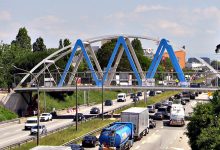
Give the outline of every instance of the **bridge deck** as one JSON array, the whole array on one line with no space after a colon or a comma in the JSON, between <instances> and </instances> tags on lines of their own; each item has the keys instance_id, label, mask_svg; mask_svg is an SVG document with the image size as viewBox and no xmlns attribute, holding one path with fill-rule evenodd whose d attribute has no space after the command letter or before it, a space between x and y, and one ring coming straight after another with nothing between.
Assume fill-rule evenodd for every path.
<instances>
[{"instance_id":1,"label":"bridge deck","mask_svg":"<svg viewBox=\"0 0 220 150\"><path fill-rule=\"evenodd\" d=\"M104 86L103 89L106 90L120 90L124 89L127 90L131 89L140 90L162 90L166 91L175 90L181 90L198 91L216 91L220 89L217 87L205 87L199 88L181 87L175 87L153 86L155 87L151 86ZM75 85L70 87L40 87L39 86L39 91L52 92L60 92L71 91L75 91L76 89ZM20 93L24 92L28 92L37 91L38 89L37 87L30 87L28 88L15 88L14 91ZM80 90L101 90L102 88L103 87L91 86L77 86L77 89Z\"/></svg>"}]
</instances>

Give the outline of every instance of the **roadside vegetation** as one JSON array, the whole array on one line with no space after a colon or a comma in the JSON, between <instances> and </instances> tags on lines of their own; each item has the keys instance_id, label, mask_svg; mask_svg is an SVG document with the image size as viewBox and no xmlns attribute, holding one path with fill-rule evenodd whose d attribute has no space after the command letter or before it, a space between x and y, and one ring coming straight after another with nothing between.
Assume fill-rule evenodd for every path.
<instances>
[{"instance_id":1,"label":"roadside vegetation","mask_svg":"<svg viewBox=\"0 0 220 150\"><path fill-rule=\"evenodd\" d=\"M81 136L89 132L90 131L94 130L98 128L103 127L115 121L111 120L108 120L94 119L83 123L78 126L78 131L75 130L75 126L73 126L64 130L58 132L53 134L51 134L47 136L40 139L40 145L57 146L61 145L71 140ZM35 141L27 143L27 144L22 145L18 148L15 148L15 150L28 150L36 146L36 139Z\"/></svg>"},{"instance_id":2,"label":"roadside vegetation","mask_svg":"<svg viewBox=\"0 0 220 150\"><path fill-rule=\"evenodd\" d=\"M14 113L0 105L0 121L4 121L14 119L18 117L17 114Z\"/></svg>"},{"instance_id":3,"label":"roadside vegetation","mask_svg":"<svg viewBox=\"0 0 220 150\"><path fill-rule=\"evenodd\" d=\"M220 100L220 96L218 92L213 93L213 99L209 101L211 102L209 103L201 103L199 104L195 107L191 117L190 121L187 126L187 132L186 134L189 138L189 143L192 149L195 150L219 150L220 146Z\"/></svg>"},{"instance_id":4,"label":"roadside vegetation","mask_svg":"<svg viewBox=\"0 0 220 150\"><path fill-rule=\"evenodd\" d=\"M149 105L159 102L163 100L165 100L174 95L180 92L181 91L168 91L164 92L161 94L156 95L152 97L148 97L147 100L146 104L143 100L136 103L136 104L134 103L130 105L125 107L122 109L115 111L116 115L117 114L121 113L121 111L125 110L131 107L147 107L145 106Z\"/></svg>"}]
</instances>

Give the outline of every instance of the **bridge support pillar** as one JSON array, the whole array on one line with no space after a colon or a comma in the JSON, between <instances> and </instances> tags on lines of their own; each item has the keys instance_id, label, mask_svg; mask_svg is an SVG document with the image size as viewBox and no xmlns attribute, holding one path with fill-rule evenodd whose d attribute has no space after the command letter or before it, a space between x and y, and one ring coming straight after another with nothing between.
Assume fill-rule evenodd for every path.
<instances>
[{"instance_id":1,"label":"bridge support pillar","mask_svg":"<svg viewBox=\"0 0 220 150\"><path fill-rule=\"evenodd\" d=\"M146 105L147 99L147 91L144 91L144 102Z\"/></svg>"}]
</instances>

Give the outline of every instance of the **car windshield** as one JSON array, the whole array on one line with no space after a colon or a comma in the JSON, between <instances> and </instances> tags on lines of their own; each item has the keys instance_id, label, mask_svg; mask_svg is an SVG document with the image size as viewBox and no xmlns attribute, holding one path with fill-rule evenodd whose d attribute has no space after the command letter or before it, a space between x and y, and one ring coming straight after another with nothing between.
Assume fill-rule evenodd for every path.
<instances>
[{"instance_id":1,"label":"car windshield","mask_svg":"<svg viewBox=\"0 0 220 150\"><path fill-rule=\"evenodd\" d=\"M48 116L50 114L42 114L42 116Z\"/></svg>"},{"instance_id":2,"label":"car windshield","mask_svg":"<svg viewBox=\"0 0 220 150\"><path fill-rule=\"evenodd\" d=\"M37 129L38 126L34 126L33 129ZM39 126L39 129L43 128L41 127L43 126Z\"/></svg>"},{"instance_id":3,"label":"car windshield","mask_svg":"<svg viewBox=\"0 0 220 150\"><path fill-rule=\"evenodd\" d=\"M37 123L37 120L27 120L26 124L27 123Z\"/></svg>"},{"instance_id":4,"label":"car windshield","mask_svg":"<svg viewBox=\"0 0 220 150\"><path fill-rule=\"evenodd\" d=\"M158 111L161 112L165 112L166 110L166 108L158 108Z\"/></svg>"},{"instance_id":5,"label":"car windshield","mask_svg":"<svg viewBox=\"0 0 220 150\"><path fill-rule=\"evenodd\" d=\"M123 96L121 95L119 95L118 98L123 98Z\"/></svg>"},{"instance_id":6,"label":"car windshield","mask_svg":"<svg viewBox=\"0 0 220 150\"><path fill-rule=\"evenodd\" d=\"M147 106L147 108L152 108L154 106Z\"/></svg>"},{"instance_id":7,"label":"car windshield","mask_svg":"<svg viewBox=\"0 0 220 150\"><path fill-rule=\"evenodd\" d=\"M157 112L156 115L161 115L163 113L161 112Z\"/></svg>"}]
</instances>

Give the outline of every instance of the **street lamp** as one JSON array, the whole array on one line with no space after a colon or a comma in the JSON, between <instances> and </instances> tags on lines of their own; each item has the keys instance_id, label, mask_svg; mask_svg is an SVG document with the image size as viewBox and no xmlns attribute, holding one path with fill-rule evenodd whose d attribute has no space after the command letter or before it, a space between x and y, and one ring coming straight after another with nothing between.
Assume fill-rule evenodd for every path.
<instances>
[{"instance_id":1,"label":"street lamp","mask_svg":"<svg viewBox=\"0 0 220 150\"><path fill-rule=\"evenodd\" d=\"M103 102L104 104L103 100L104 102L104 87L103 89L104 84L103 86L104 82L103 84L104 80L103 81L104 74L102 77L102 120L104 120L104 113L103 115L104 111L104 107Z\"/></svg>"},{"instance_id":2,"label":"street lamp","mask_svg":"<svg viewBox=\"0 0 220 150\"><path fill-rule=\"evenodd\" d=\"M76 117L75 115L76 119L76 132L78 129L78 86L77 88L78 80L80 78L77 77L75 81L76 83L75 82L76 86Z\"/></svg>"},{"instance_id":3,"label":"street lamp","mask_svg":"<svg viewBox=\"0 0 220 150\"><path fill-rule=\"evenodd\" d=\"M39 90L39 82L35 75L29 71L27 70L21 69L23 68L18 68L18 67L13 65L14 68L20 70L29 74L33 76L37 83L37 96L38 94L37 98L38 96L37 107L37 145L39 145L39 113L40 115L39 107L40 103Z\"/></svg>"}]
</instances>

